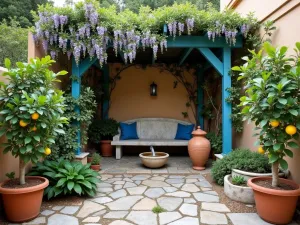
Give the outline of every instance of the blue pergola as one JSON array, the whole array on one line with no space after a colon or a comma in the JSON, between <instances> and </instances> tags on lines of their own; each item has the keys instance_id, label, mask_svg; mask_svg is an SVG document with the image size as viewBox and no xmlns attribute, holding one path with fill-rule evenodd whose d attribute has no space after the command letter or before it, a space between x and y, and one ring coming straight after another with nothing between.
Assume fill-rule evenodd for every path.
<instances>
[{"instance_id":1,"label":"blue pergola","mask_svg":"<svg viewBox=\"0 0 300 225\"><path fill-rule=\"evenodd\" d=\"M238 35L234 46L231 46L226 42L225 37L217 37L215 41L209 40L207 36L180 36L175 39L172 37L167 38L168 44L168 48L184 48L186 49L177 64L182 65L193 49L197 49L205 58L207 61L202 68L197 70L198 86L197 94L198 108L198 120L202 129L204 126L204 120L201 114L201 110L204 103L204 94L201 85L203 84L204 76L204 71L209 68L212 67L219 73L222 78L222 133L223 145L222 154L228 154L232 149L232 130L231 113L232 109L231 104L226 101L226 98L230 96L226 89L231 87L231 78L230 74L231 64L231 52L232 48L241 48L243 44L243 40L242 35ZM79 98L80 94L81 77L92 65L96 66L103 71L104 81L104 92L108 93L110 76L109 71L109 65L100 66L98 62L97 58L90 60L88 56L77 65L74 58L72 60L72 75L76 77L72 82L72 95L75 99ZM104 118L108 118L108 114L109 100L105 100L102 107ZM216 56L211 49L214 49L217 48L221 50L221 55ZM81 139L80 129L78 129L77 140L80 147ZM81 148L79 147L76 152L76 156L81 154ZM79 107L75 107L75 112L80 113ZM165 33L167 29L165 25L164 29Z\"/></svg>"}]
</instances>

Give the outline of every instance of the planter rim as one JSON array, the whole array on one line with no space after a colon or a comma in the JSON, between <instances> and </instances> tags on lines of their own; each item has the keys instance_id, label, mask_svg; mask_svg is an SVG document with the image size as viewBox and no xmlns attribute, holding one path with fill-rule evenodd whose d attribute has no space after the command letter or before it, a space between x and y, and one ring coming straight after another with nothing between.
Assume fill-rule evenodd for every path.
<instances>
[{"instance_id":1,"label":"planter rim","mask_svg":"<svg viewBox=\"0 0 300 225\"><path fill-rule=\"evenodd\" d=\"M229 180L229 177L231 177L230 173L228 176L227 174L224 178L225 181L231 186L237 187L243 189L250 189L252 188L248 186L246 187L241 186L232 184Z\"/></svg>"},{"instance_id":2,"label":"planter rim","mask_svg":"<svg viewBox=\"0 0 300 225\"><path fill-rule=\"evenodd\" d=\"M237 169L233 169L231 170L237 173L239 173L243 175L252 176L259 177L272 176L272 173L259 173L249 172L242 170ZM279 173L281 177L282 176L285 174L281 172Z\"/></svg>"},{"instance_id":3,"label":"planter rim","mask_svg":"<svg viewBox=\"0 0 300 225\"><path fill-rule=\"evenodd\" d=\"M272 180L272 177L256 177L249 179L247 183L248 185L248 186L252 187L254 191L257 191L268 194L282 196L299 196L300 194L300 189L298 184L291 180L280 178L279 177L279 181L285 183L294 187L298 189L294 190L277 190L263 187L258 185L254 183L255 181L264 180Z\"/></svg>"},{"instance_id":4,"label":"planter rim","mask_svg":"<svg viewBox=\"0 0 300 225\"><path fill-rule=\"evenodd\" d=\"M155 152L158 153L166 154L163 156L158 156L152 157L143 155L146 153L149 154L149 152L142 152L144 153L141 153L140 152L139 157L147 159L153 159L151 160L158 159L162 159L170 157L169 156L169 154L164 152Z\"/></svg>"},{"instance_id":5,"label":"planter rim","mask_svg":"<svg viewBox=\"0 0 300 225\"><path fill-rule=\"evenodd\" d=\"M43 181L43 183L31 187L21 188L11 189L13 188L3 188L2 185L3 185L9 181L10 180L5 180L4 182L0 183L0 193L3 194L22 194L37 191L46 188L49 184L49 180L46 178L38 176L26 176L27 179L38 179Z\"/></svg>"},{"instance_id":6,"label":"planter rim","mask_svg":"<svg viewBox=\"0 0 300 225\"><path fill-rule=\"evenodd\" d=\"M109 140L101 140L100 143L111 143L113 141Z\"/></svg>"}]
</instances>

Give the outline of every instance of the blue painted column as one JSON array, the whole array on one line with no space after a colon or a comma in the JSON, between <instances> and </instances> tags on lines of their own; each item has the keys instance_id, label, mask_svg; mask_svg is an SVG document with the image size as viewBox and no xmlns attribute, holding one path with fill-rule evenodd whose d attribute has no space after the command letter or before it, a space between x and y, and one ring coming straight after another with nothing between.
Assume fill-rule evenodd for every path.
<instances>
[{"instance_id":1,"label":"blue painted column","mask_svg":"<svg viewBox=\"0 0 300 225\"><path fill-rule=\"evenodd\" d=\"M222 133L223 145L222 154L227 154L231 152L232 150L232 123L231 119L232 107L230 103L226 102L226 98L228 98L230 94L229 93L226 89L231 87L231 78L230 74L231 66L231 48L229 47L224 47L223 50L223 67L222 88Z\"/></svg>"},{"instance_id":2,"label":"blue painted column","mask_svg":"<svg viewBox=\"0 0 300 225\"><path fill-rule=\"evenodd\" d=\"M81 81L81 79L80 66L77 66L75 60L73 56L72 61L72 77L73 75L72 84L72 90L71 90L73 98L78 99L80 95ZM76 140L78 144L78 147L75 153L77 155L79 155L81 152L81 137L80 126L80 122L76 121L78 122L75 122L75 127L76 125L78 129L77 131L77 135ZM77 106L75 106L75 109L74 109L77 114L80 115L80 108Z\"/></svg>"},{"instance_id":3,"label":"blue painted column","mask_svg":"<svg viewBox=\"0 0 300 225\"><path fill-rule=\"evenodd\" d=\"M102 108L102 115L103 119L108 119L109 115L109 101L110 95L109 90L110 80L109 67L106 63L106 65L103 65L102 72L103 70L103 81L104 87L103 85L104 91L104 98Z\"/></svg>"},{"instance_id":4,"label":"blue painted column","mask_svg":"<svg viewBox=\"0 0 300 225\"><path fill-rule=\"evenodd\" d=\"M200 126L203 131L204 127L204 119L202 115L202 113L204 102L204 96L203 87L202 87L204 83L204 70L203 68L199 68L197 71L197 114L198 124L196 125L200 125Z\"/></svg>"}]
</instances>

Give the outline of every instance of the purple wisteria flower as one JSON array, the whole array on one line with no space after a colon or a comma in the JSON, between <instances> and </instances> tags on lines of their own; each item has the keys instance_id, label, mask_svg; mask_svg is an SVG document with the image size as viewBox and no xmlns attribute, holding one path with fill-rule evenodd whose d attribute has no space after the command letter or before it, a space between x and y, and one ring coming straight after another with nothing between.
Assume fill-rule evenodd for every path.
<instances>
[{"instance_id":1,"label":"purple wisteria flower","mask_svg":"<svg viewBox=\"0 0 300 225\"><path fill-rule=\"evenodd\" d=\"M54 14L52 17L52 21L53 19L55 29L58 29L60 24L60 16L58 14Z\"/></svg>"}]
</instances>

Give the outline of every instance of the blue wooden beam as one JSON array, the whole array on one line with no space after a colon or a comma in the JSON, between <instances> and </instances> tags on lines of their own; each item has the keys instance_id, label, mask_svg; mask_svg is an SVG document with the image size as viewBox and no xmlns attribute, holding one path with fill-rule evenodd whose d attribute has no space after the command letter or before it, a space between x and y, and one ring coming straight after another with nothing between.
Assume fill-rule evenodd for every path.
<instances>
[{"instance_id":1,"label":"blue wooden beam","mask_svg":"<svg viewBox=\"0 0 300 225\"><path fill-rule=\"evenodd\" d=\"M167 35L168 29L166 24L164 24L163 28L163 32L166 36Z\"/></svg>"},{"instance_id":2,"label":"blue wooden beam","mask_svg":"<svg viewBox=\"0 0 300 225\"><path fill-rule=\"evenodd\" d=\"M103 119L108 119L109 117L109 113L108 115L109 110L109 106L110 102L109 103L110 98L109 94L110 77L109 71L109 67L106 63L106 65L103 65L102 72L103 70L103 84L104 84L103 88L104 94L104 98L102 108L102 115Z\"/></svg>"},{"instance_id":3,"label":"blue wooden beam","mask_svg":"<svg viewBox=\"0 0 300 225\"><path fill-rule=\"evenodd\" d=\"M231 152L232 148L232 123L231 118L232 108L231 104L226 101L230 94L226 89L231 87L231 78L230 74L231 64L231 48L227 47L223 49L223 63L224 67L223 67L222 88L222 133L223 145L222 154L227 154Z\"/></svg>"},{"instance_id":4,"label":"blue wooden beam","mask_svg":"<svg viewBox=\"0 0 300 225\"><path fill-rule=\"evenodd\" d=\"M209 48L198 48L198 49L200 52L211 64L219 73L222 77L224 71L223 70L223 64L215 55Z\"/></svg>"},{"instance_id":5,"label":"blue wooden beam","mask_svg":"<svg viewBox=\"0 0 300 225\"><path fill-rule=\"evenodd\" d=\"M194 48L189 48L185 49L185 50L183 54L180 59L179 64L179 66L182 65L185 60L193 49Z\"/></svg>"},{"instance_id":6,"label":"blue wooden beam","mask_svg":"<svg viewBox=\"0 0 300 225\"><path fill-rule=\"evenodd\" d=\"M200 125L201 128L204 129L204 119L202 115L202 113L204 102L204 95L203 86L202 88L204 81L204 72L203 68L199 68L197 71L197 114L198 124L196 125Z\"/></svg>"},{"instance_id":7,"label":"blue wooden beam","mask_svg":"<svg viewBox=\"0 0 300 225\"><path fill-rule=\"evenodd\" d=\"M241 35L236 37L236 44L231 46L227 43L225 37L219 37L214 40L216 41L209 40L207 36L179 36L174 39L173 37L169 37L167 38L168 44L168 48L203 48L201 47L210 48L221 48L226 47L237 48L241 48L243 45L243 39Z\"/></svg>"}]
</instances>

